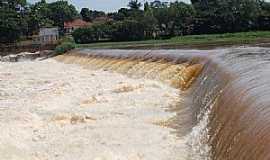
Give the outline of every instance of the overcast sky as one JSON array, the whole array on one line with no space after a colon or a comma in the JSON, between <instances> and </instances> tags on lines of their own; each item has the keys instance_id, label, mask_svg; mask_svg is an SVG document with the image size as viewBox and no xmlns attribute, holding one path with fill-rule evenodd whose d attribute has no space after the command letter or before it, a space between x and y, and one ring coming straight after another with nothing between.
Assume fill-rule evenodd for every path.
<instances>
[{"instance_id":1,"label":"overcast sky","mask_svg":"<svg viewBox=\"0 0 270 160\"><path fill-rule=\"evenodd\" d=\"M79 11L82 8L89 8L93 10L101 10L106 12L110 12L118 10L119 8L126 7L129 1L130 0L67 0L71 3L76 6L76 7ZM33 3L41 0L27 0L28 2ZM48 2L57 1L55 0L45 0ZM188 2L189 4L190 0L180 0L186 2ZM162 0L165 1L176 1L174 0ZM147 0L140 0L138 1L144 2ZM154 0L148 0L149 2Z\"/></svg>"}]
</instances>

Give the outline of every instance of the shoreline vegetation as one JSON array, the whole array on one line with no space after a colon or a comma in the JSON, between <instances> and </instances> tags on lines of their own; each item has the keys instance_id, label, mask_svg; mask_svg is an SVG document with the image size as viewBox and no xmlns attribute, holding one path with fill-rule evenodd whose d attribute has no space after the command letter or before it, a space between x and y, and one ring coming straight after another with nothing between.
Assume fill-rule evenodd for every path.
<instances>
[{"instance_id":1,"label":"shoreline vegetation","mask_svg":"<svg viewBox=\"0 0 270 160\"><path fill-rule=\"evenodd\" d=\"M162 40L148 40L134 41L112 42L97 42L85 44L80 44L76 43L72 37L67 37L63 38L60 44L56 47L55 52L58 54L62 54L76 48L81 49L87 48L88 49L210 49L227 47L234 46L241 46L245 45L266 47L270 47L270 31L256 31L252 32L243 32L233 33L215 34L193 35L182 36L174 37L168 39Z\"/></svg>"},{"instance_id":2,"label":"shoreline vegetation","mask_svg":"<svg viewBox=\"0 0 270 160\"><path fill-rule=\"evenodd\" d=\"M264 45L268 46L268 42L270 45L270 31L257 31L253 32L243 32L235 33L213 34L197 35L193 35L174 37L164 40L149 40L121 42L100 42L85 44L75 44L76 49L77 48L102 49L159 49L176 49L195 48L204 49L227 46L250 45Z\"/></svg>"}]
</instances>

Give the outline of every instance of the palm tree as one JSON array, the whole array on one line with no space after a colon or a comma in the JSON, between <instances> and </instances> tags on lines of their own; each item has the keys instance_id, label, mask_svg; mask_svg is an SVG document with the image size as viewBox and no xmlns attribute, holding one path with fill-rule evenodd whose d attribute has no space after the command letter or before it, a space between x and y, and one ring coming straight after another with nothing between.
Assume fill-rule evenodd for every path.
<instances>
[{"instance_id":1,"label":"palm tree","mask_svg":"<svg viewBox=\"0 0 270 160\"><path fill-rule=\"evenodd\" d=\"M142 5L139 1L138 3L138 0L131 0L128 5L129 8L130 6L130 9L139 10Z\"/></svg>"}]
</instances>

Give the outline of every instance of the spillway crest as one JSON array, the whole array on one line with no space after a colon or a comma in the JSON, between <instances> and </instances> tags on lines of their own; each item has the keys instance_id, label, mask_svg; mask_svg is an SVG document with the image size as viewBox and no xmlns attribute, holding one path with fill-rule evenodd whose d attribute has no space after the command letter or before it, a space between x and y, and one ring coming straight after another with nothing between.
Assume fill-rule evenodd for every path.
<instances>
[{"instance_id":1,"label":"spillway crest","mask_svg":"<svg viewBox=\"0 0 270 160\"><path fill-rule=\"evenodd\" d=\"M181 103L182 108L177 110L177 116L170 121L170 127L175 128L179 136L184 136L189 135L189 144L194 152L198 153L200 159L229 160L239 160L270 159L270 155L269 151L270 147L270 87L269 83L270 71L270 61L269 49L265 48L232 48L228 49L220 49L208 51L188 50L75 50L69 53L55 57L58 60L67 63L74 63L79 64L86 68L107 70L127 75L134 78L143 78L157 80L165 83L179 89L184 99Z\"/></svg>"}]
</instances>

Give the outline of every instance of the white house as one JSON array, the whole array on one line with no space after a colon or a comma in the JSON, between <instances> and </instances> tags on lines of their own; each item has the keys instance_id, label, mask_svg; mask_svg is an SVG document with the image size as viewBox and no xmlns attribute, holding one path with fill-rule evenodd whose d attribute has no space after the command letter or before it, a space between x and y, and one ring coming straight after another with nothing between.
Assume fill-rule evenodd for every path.
<instances>
[{"instance_id":1,"label":"white house","mask_svg":"<svg viewBox=\"0 0 270 160\"><path fill-rule=\"evenodd\" d=\"M40 28L38 39L39 43L44 44L52 44L56 43L59 38L59 32L58 27L55 27L51 28Z\"/></svg>"}]
</instances>

